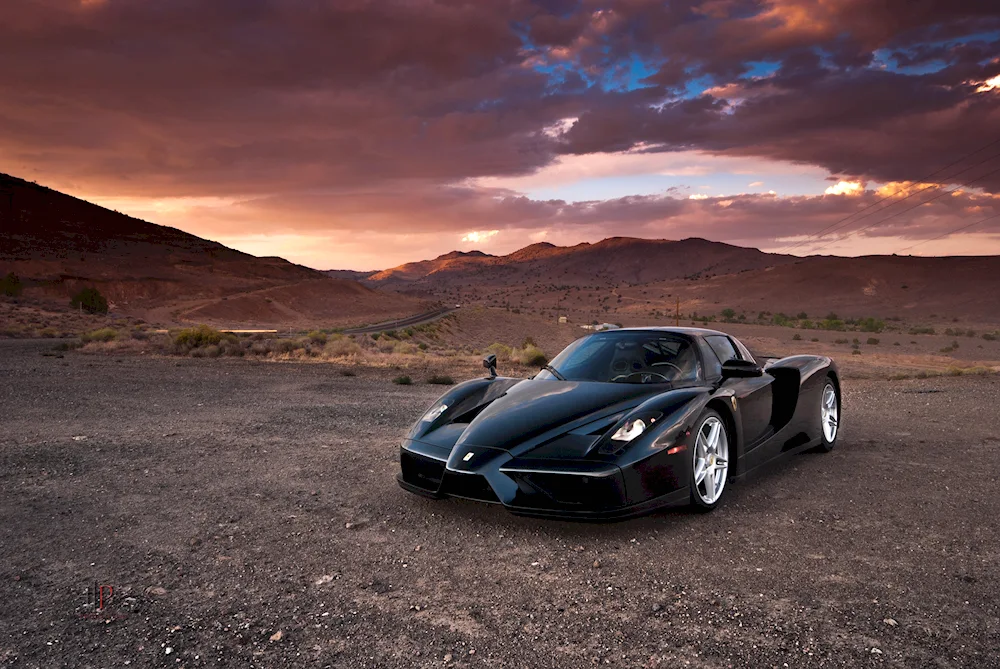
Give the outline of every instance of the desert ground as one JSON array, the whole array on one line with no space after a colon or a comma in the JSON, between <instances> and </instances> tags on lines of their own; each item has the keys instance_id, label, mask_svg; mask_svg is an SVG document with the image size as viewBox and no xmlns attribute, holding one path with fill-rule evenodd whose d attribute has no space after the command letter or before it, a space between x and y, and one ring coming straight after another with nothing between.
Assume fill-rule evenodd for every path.
<instances>
[{"instance_id":1,"label":"desert ground","mask_svg":"<svg viewBox=\"0 0 1000 669\"><path fill-rule=\"evenodd\" d=\"M521 519L484 503L427 500L406 494L395 483L398 442L409 424L442 391L439 385L393 385L394 369L325 363L71 352L55 354L50 340L0 340L0 576L5 605L0 610L0 667L585 667L995 667L1000 638L1000 596L997 475L1000 470L1000 377L990 374L919 379L849 378L844 383L844 428L834 453L798 455L753 479L733 486L723 506L708 516L677 509L618 524L589 524ZM113 600L101 616L86 601L93 583L114 586Z\"/></svg>"}]
</instances>

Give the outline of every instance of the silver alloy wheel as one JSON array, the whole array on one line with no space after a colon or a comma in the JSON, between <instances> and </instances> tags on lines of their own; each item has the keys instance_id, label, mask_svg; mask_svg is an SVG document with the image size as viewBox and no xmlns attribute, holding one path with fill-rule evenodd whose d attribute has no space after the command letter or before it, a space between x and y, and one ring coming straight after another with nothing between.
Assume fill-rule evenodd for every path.
<instances>
[{"instance_id":1,"label":"silver alloy wheel","mask_svg":"<svg viewBox=\"0 0 1000 669\"><path fill-rule=\"evenodd\" d=\"M720 497L726 484L728 471L728 440L725 428L721 420L715 416L709 416L701 425L695 442L693 474L697 493L702 502L708 505L714 504Z\"/></svg>"},{"instance_id":2,"label":"silver alloy wheel","mask_svg":"<svg viewBox=\"0 0 1000 669\"><path fill-rule=\"evenodd\" d=\"M824 436L827 443L833 443L836 438L839 426L839 409L836 392L832 384L828 382L823 390L821 409L821 420Z\"/></svg>"}]
</instances>

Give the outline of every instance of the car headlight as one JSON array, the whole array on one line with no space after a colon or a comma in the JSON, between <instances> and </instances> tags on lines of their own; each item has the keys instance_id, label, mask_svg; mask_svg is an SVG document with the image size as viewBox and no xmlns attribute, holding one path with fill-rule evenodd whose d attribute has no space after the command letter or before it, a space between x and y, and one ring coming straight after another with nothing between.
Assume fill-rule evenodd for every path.
<instances>
[{"instance_id":1,"label":"car headlight","mask_svg":"<svg viewBox=\"0 0 1000 669\"><path fill-rule=\"evenodd\" d=\"M631 441L642 434L647 429L647 422L641 418L635 418L626 421L611 437L611 441L621 443L626 443Z\"/></svg>"},{"instance_id":2,"label":"car headlight","mask_svg":"<svg viewBox=\"0 0 1000 669\"><path fill-rule=\"evenodd\" d=\"M447 404L442 403L433 407L423 416L421 420L428 423L432 422L442 415L448 408Z\"/></svg>"}]
</instances>

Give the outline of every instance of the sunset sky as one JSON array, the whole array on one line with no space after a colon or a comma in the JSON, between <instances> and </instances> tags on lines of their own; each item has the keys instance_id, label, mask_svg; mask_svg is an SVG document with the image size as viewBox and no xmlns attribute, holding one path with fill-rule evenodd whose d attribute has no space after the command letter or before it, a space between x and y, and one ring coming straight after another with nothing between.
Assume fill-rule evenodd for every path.
<instances>
[{"instance_id":1,"label":"sunset sky","mask_svg":"<svg viewBox=\"0 0 1000 669\"><path fill-rule=\"evenodd\" d=\"M503 254L537 241L571 244L619 235L675 239L696 236L775 251L837 253L1000 254L1000 215L1000 195L1000 8L996 0L706 0L682 3L646 0L379 1L349 0L3 0L0 4L0 170L154 222L170 225L257 255L277 255L318 268L378 269L459 249Z\"/></svg>"}]
</instances>

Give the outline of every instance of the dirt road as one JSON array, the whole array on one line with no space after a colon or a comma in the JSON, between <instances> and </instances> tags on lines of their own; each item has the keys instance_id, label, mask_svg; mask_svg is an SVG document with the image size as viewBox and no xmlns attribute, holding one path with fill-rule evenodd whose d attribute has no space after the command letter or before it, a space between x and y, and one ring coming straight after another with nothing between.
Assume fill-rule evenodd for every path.
<instances>
[{"instance_id":1,"label":"dirt road","mask_svg":"<svg viewBox=\"0 0 1000 669\"><path fill-rule=\"evenodd\" d=\"M344 377L334 365L100 356L78 353L46 358L44 342L5 341L0 350L0 667L584 667L997 667L1000 644L1000 544L997 478L1000 471L1000 377L846 382L843 441L831 455L803 455L731 490L724 506L710 516L674 511L605 526L517 519L492 506L460 501L435 502L406 495L395 484L397 440L442 388L394 386L389 371ZM86 597L94 583L115 587L107 613L96 616Z\"/></svg>"}]
</instances>

